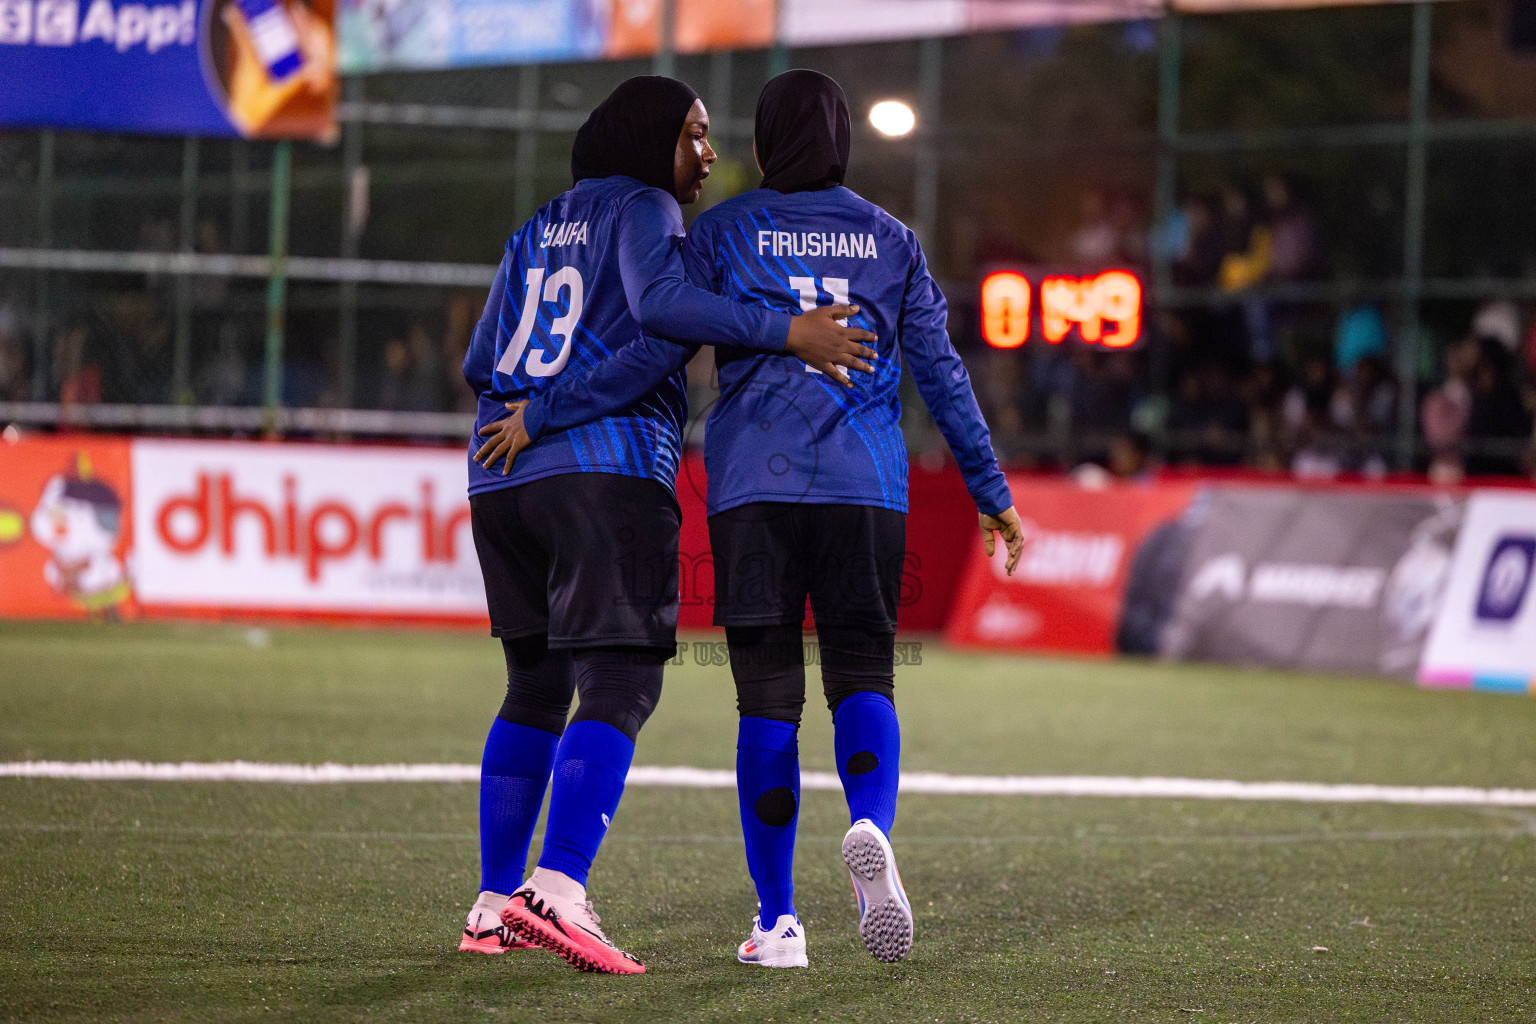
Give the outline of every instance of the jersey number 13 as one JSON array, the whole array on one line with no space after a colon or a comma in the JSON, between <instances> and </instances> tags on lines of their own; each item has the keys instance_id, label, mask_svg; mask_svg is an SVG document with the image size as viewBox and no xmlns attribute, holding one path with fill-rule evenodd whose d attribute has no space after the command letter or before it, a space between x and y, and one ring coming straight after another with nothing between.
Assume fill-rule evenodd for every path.
<instances>
[{"instance_id":1,"label":"jersey number 13","mask_svg":"<svg viewBox=\"0 0 1536 1024\"><path fill-rule=\"evenodd\" d=\"M584 282L578 269L566 266L546 275L547 267L530 267L526 273L526 290L517 327L496 367L497 373L514 374L524 355L538 316L540 300L549 303L557 303L563 287L569 291L567 311L554 320L548 331L550 339L560 338L560 347L553 359L547 359L545 350L529 352L524 367L529 376L538 378L554 376L562 371L568 362L572 348L572 336L582 311L584 300Z\"/></svg>"}]
</instances>

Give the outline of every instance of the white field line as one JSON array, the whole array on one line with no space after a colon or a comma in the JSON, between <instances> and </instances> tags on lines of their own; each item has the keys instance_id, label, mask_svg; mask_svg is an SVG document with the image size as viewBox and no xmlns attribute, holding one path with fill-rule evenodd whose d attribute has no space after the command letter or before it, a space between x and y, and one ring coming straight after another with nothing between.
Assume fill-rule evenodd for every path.
<instances>
[{"instance_id":1,"label":"white field line","mask_svg":"<svg viewBox=\"0 0 1536 1024\"><path fill-rule=\"evenodd\" d=\"M1071 776L986 776L917 772L901 774L900 788L903 793L976 796L1047 796L1192 799L1333 803L1375 803L1444 806L1536 807L1536 790L1435 786L1427 787L1289 782L1248 782L1178 778ZM26 761L0 763L0 777L125 781L266 782L292 784L377 783L469 783L479 781L480 767L472 764L395 764L353 765L329 763L313 765L240 761L161 763L133 761ZM735 772L687 767L634 766L627 777L629 785L672 788L735 789ZM801 784L804 790L839 791L842 785L834 772L802 772Z\"/></svg>"}]
</instances>

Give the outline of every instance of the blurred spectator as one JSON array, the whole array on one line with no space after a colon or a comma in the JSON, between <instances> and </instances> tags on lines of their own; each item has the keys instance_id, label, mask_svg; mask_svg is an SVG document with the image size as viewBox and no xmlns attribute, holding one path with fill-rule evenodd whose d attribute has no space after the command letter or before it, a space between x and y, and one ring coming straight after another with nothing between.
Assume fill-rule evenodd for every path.
<instances>
[{"instance_id":1,"label":"blurred spectator","mask_svg":"<svg viewBox=\"0 0 1536 1024\"><path fill-rule=\"evenodd\" d=\"M1109 216L1117 234L1118 249L1117 258L1119 262L1136 265L1145 264L1148 255L1144 213L1137 201L1129 195L1122 194L1112 202Z\"/></svg>"},{"instance_id":2,"label":"blurred spectator","mask_svg":"<svg viewBox=\"0 0 1536 1024\"><path fill-rule=\"evenodd\" d=\"M1241 189L1229 185L1222 192L1222 216L1220 230L1223 254L1217 276L1218 285L1225 292L1236 292L1251 287L1265 279L1269 273L1272 256L1272 234L1268 225L1253 218L1247 195Z\"/></svg>"},{"instance_id":3,"label":"blurred spectator","mask_svg":"<svg viewBox=\"0 0 1536 1024\"><path fill-rule=\"evenodd\" d=\"M1472 405L1470 381L1475 370L1478 356L1478 342L1470 337L1455 343L1445 354L1446 380L1426 396L1421 406L1420 422L1430 456L1429 475L1432 482L1443 484L1459 483L1465 474L1460 451Z\"/></svg>"},{"instance_id":4,"label":"blurred spectator","mask_svg":"<svg viewBox=\"0 0 1536 1024\"><path fill-rule=\"evenodd\" d=\"M1106 267L1114 265L1138 264L1144 261L1146 252L1141 214L1135 202L1127 197L1118 197L1111 201L1100 190L1091 190L1083 196L1080 225L1070 241L1070 258L1089 267Z\"/></svg>"},{"instance_id":5,"label":"blurred spectator","mask_svg":"<svg viewBox=\"0 0 1536 1024\"><path fill-rule=\"evenodd\" d=\"M1265 281L1271 270L1273 242L1272 230L1266 219L1253 217L1248 197L1243 190L1230 185L1223 190L1221 234L1223 239L1223 253L1217 275L1217 284L1222 291L1230 293L1244 292ZM1273 358L1274 348L1267 307L1262 299L1248 294L1240 304L1240 321L1245 343L1240 346L1243 356L1256 362L1267 362ZM1230 337L1237 337L1237 320L1227 331ZM1240 347L1229 342L1228 347L1236 350Z\"/></svg>"},{"instance_id":6,"label":"blurred spectator","mask_svg":"<svg viewBox=\"0 0 1536 1024\"><path fill-rule=\"evenodd\" d=\"M403 338L391 337L385 343L383 351L383 368L378 389L376 404L380 409L400 409L405 407L410 377L410 357L409 350Z\"/></svg>"},{"instance_id":7,"label":"blurred spectator","mask_svg":"<svg viewBox=\"0 0 1536 1024\"><path fill-rule=\"evenodd\" d=\"M102 376L100 368L93 362L86 362L87 331L83 325L73 324L56 329L53 337L52 360L53 379L56 385L59 404L66 406L101 403L102 399Z\"/></svg>"},{"instance_id":8,"label":"blurred spectator","mask_svg":"<svg viewBox=\"0 0 1536 1024\"><path fill-rule=\"evenodd\" d=\"M1111 441L1108 458L1108 471L1121 480L1149 480L1155 473L1154 455L1151 440L1146 434L1133 430L1119 433Z\"/></svg>"},{"instance_id":9,"label":"blurred spectator","mask_svg":"<svg viewBox=\"0 0 1536 1024\"><path fill-rule=\"evenodd\" d=\"M1344 378L1335 392L1330 407L1330 418L1335 425L1364 437L1379 436L1390 432L1395 425L1397 387L1388 370L1384 359L1378 355L1361 356L1345 374Z\"/></svg>"},{"instance_id":10,"label":"blurred spectator","mask_svg":"<svg viewBox=\"0 0 1536 1024\"><path fill-rule=\"evenodd\" d=\"M445 382L440 352L424 326L418 322L411 322L405 338L395 337L389 339L384 346L384 370L379 387L377 403L379 408L400 411L441 411L444 403Z\"/></svg>"},{"instance_id":11,"label":"blurred spectator","mask_svg":"<svg viewBox=\"0 0 1536 1024\"><path fill-rule=\"evenodd\" d=\"M1474 340L1476 354L1471 377L1471 401L1466 423L1467 438L1482 441L1512 441L1530 438L1531 419L1525 407L1515 378L1516 368L1513 354L1500 339L1484 336ZM1475 451L1467 458L1466 469L1476 474L1516 474L1520 472L1519 455Z\"/></svg>"},{"instance_id":12,"label":"blurred spectator","mask_svg":"<svg viewBox=\"0 0 1536 1024\"><path fill-rule=\"evenodd\" d=\"M1360 359L1370 356L1381 357L1387 352L1386 326L1381 314L1374 304L1366 302L1351 304L1341 313L1335 330L1334 341L1335 364L1340 373L1348 374Z\"/></svg>"},{"instance_id":13,"label":"blurred spectator","mask_svg":"<svg viewBox=\"0 0 1536 1024\"><path fill-rule=\"evenodd\" d=\"M1073 468L1069 475L1081 486L1096 489L1106 487L1115 480L1131 482L1147 482L1155 477L1156 465L1152 442L1148 434L1135 430L1122 430L1111 437L1106 450Z\"/></svg>"},{"instance_id":14,"label":"blurred spectator","mask_svg":"<svg viewBox=\"0 0 1536 1024\"><path fill-rule=\"evenodd\" d=\"M1271 245L1269 276L1272 281L1285 282L1305 280L1317 270L1318 258L1315 217L1311 210L1297 199L1290 184L1282 176L1271 174L1264 177L1263 186Z\"/></svg>"},{"instance_id":15,"label":"blurred spectator","mask_svg":"<svg viewBox=\"0 0 1536 1024\"><path fill-rule=\"evenodd\" d=\"M1183 286L1207 285L1214 281L1223 254L1215 217L1208 199L1190 195L1171 213L1168 221L1154 232L1150 242L1152 252L1169 262L1174 283Z\"/></svg>"},{"instance_id":16,"label":"blurred spectator","mask_svg":"<svg viewBox=\"0 0 1536 1024\"><path fill-rule=\"evenodd\" d=\"M984 371L974 378L979 403L993 432L994 442L1005 455L1012 453L1026 428L1024 411L1021 407L1029 395L1029 374L1032 360L1019 357L1019 353L988 348L980 356ZM689 374L690 387L696 387L694 371L690 365ZM712 403L717 396L713 393L702 397L706 403ZM711 376L709 382L713 383L714 363L707 365ZM692 407L696 410L702 407L696 404ZM700 352L711 351L708 347Z\"/></svg>"},{"instance_id":17,"label":"blurred spectator","mask_svg":"<svg viewBox=\"0 0 1536 1024\"><path fill-rule=\"evenodd\" d=\"M1120 233L1110 217L1108 204L1103 193L1097 190L1091 190L1084 194L1082 201L1080 225L1072 237L1070 247L1072 259L1085 264L1106 265L1119 260L1122 247Z\"/></svg>"},{"instance_id":18,"label":"blurred spectator","mask_svg":"<svg viewBox=\"0 0 1536 1024\"><path fill-rule=\"evenodd\" d=\"M29 361L27 347L21 333L19 323L20 318L14 306L10 302L0 303L0 401L22 401L29 397Z\"/></svg>"},{"instance_id":19,"label":"blurred spectator","mask_svg":"<svg viewBox=\"0 0 1536 1024\"><path fill-rule=\"evenodd\" d=\"M476 408L476 397L463 375L463 362L485 300L479 293L461 290L452 294L446 308L446 326L442 338L443 370L449 394L449 409L460 412L474 412Z\"/></svg>"},{"instance_id":20,"label":"blurred spectator","mask_svg":"<svg viewBox=\"0 0 1536 1024\"><path fill-rule=\"evenodd\" d=\"M1125 353L1108 354L1084 344L1073 351L1071 360L1073 375L1070 390L1072 428L1076 431L1098 433L1127 430L1138 393L1133 366Z\"/></svg>"},{"instance_id":21,"label":"blurred spectator","mask_svg":"<svg viewBox=\"0 0 1536 1024\"><path fill-rule=\"evenodd\" d=\"M1325 479L1337 476L1345 468L1341 440L1333 419L1333 401L1337 385L1336 375L1328 359L1320 354L1313 354L1304 361L1300 375L1285 393L1281 408L1281 441L1292 452L1289 462L1291 472L1301 478Z\"/></svg>"},{"instance_id":22,"label":"blurred spectator","mask_svg":"<svg viewBox=\"0 0 1536 1024\"><path fill-rule=\"evenodd\" d=\"M145 403L163 403L169 399L171 367L171 326L162 314L160 297L147 291L113 293L100 302L99 338L109 374L105 380L109 400Z\"/></svg>"},{"instance_id":23,"label":"blurred spectator","mask_svg":"<svg viewBox=\"0 0 1536 1024\"><path fill-rule=\"evenodd\" d=\"M1242 383L1239 393L1247 408L1251 459L1253 467L1270 472L1285 468L1281 453L1283 430L1281 419L1281 407L1285 397L1284 380L1272 362L1255 364Z\"/></svg>"},{"instance_id":24,"label":"blurred spectator","mask_svg":"<svg viewBox=\"0 0 1536 1024\"><path fill-rule=\"evenodd\" d=\"M1521 337L1519 311L1514 303L1506 299L1488 301L1475 312L1470 332L1476 337L1496 340L1509 352L1513 353L1519 349Z\"/></svg>"},{"instance_id":25,"label":"blurred spectator","mask_svg":"<svg viewBox=\"0 0 1536 1024\"><path fill-rule=\"evenodd\" d=\"M1235 392L1227 369L1219 363L1211 363L1197 370L1187 372L1179 382L1176 402L1169 416L1169 429L1175 434L1181 450L1195 461L1215 465L1234 465L1240 462L1245 445L1248 422L1247 408Z\"/></svg>"},{"instance_id":26,"label":"blurred spectator","mask_svg":"<svg viewBox=\"0 0 1536 1024\"><path fill-rule=\"evenodd\" d=\"M444 363L442 338L435 339L426 325L416 320L407 329L407 341L414 373L414 381L418 394L411 408L427 411L442 411L446 406L448 377Z\"/></svg>"},{"instance_id":27,"label":"blurred spectator","mask_svg":"<svg viewBox=\"0 0 1536 1024\"><path fill-rule=\"evenodd\" d=\"M1298 479L1333 479L1345 469L1345 455L1339 434L1331 425L1326 415L1313 408L1307 408L1295 432L1296 448L1291 461L1291 471Z\"/></svg>"},{"instance_id":28,"label":"blurred spectator","mask_svg":"<svg viewBox=\"0 0 1536 1024\"><path fill-rule=\"evenodd\" d=\"M248 371L240 349L238 327L232 322L227 321L219 327L214 357L203 365L193 386L198 402L210 405L228 405L255 404L255 387L248 380Z\"/></svg>"},{"instance_id":29,"label":"blurred spectator","mask_svg":"<svg viewBox=\"0 0 1536 1024\"><path fill-rule=\"evenodd\" d=\"M1287 390L1281 406L1281 422L1283 439L1288 445L1299 446L1304 443L1301 436L1309 421L1326 422L1336 384L1335 372L1326 357L1315 353L1304 361L1299 378Z\"/></svg>"},{"instance_id":30,"label":"blurred spectator","mask_svg":"<svg viewBox=\"0 0 1536 1024\"><path fill-rule=\"evenodd\" d=\"M214 275L203 275L192 279L193 293L197 304L203 308L214 309L221 307L226 300L230 289L231 279ZM197 223L195 234L195 251L208 254L219 254L227 251L218 222L212 218L205 217Z\"/></svg>"}]
</instances>

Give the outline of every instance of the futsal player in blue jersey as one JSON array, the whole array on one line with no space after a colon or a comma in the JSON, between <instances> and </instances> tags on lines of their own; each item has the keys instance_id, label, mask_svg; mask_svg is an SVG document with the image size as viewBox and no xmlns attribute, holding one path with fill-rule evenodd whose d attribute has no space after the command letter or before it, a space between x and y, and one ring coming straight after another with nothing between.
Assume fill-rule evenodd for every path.
<instances>
[{"instance_id":1,"label":"futsal player in blue jersey","mask_svg":"<svg viewBox=\"0 0 1536 1024\"><path fill-rule=\"evenodd\" d=\"M692 89L669 78L647 77L626 81L596 109L578 133L572 155L574 187L548 204L512 236L465 359L464 374L478 396L477 439L470 447L469 486L472 529L486 587L492 633L501 639L507 663L508 693L486 741L481 782L482 891L466 923L461 949L501 953L521 940L554 950L579 968L610 973L641 973L645 967L606 939L584 891L593 859L618 806L637 734L659 699L664 661L675 653L679 513L673 490L686 411L685 381L681 371L659 377L622 409L536 441L515 463L496 464L495 423L529 397L554 394L650 329L687 342L728 339L745 351L802 353L834 373L838 365L861 365L868 332L835 323L853 307L800 316L724 298L687 284L679 251L683 233L679 204L695 200L712 161L707 114ZM532 832L552 770L554 778L543 849L530 879L522 877ZM573 693L581 695L579 709L567 726Z\"/></svg>"},{"instance_id":2,"label":"futsal player in blue jersey","mask_svg":"<svg viewBox=\"0 0 1536 1024\"><path fill-rule=\"evenodd\" d=\"M900 736L894 701L894 645L904 550L908 463L899 426L898 383L904 361L955 456L977 510L985 549L990 557L1001 533L1011 575L1023 546L1020 525L965 369L946 334L946 305L911 230L843 185L852 132L846 99L836 82L813 71L791 71L770 81L757 104L754 144L764 183L699 215L683 248L690 280L764 310L810 310L831 303L861 308L852 321L878 336L873 373L853 374L850 388L792 356L754 351L716 337L720 395L706 429L709 525L716 580L715 622L725 627L740 713L737 753L738 794L748 865L761 903L749 936L737 950L741 962L781 967L806 965L805 930L794 909L792 860L800 794L797 737L805 691L801 633L807 596L814 612L825 696L833 715L835 754L852 822L840 848L858 899L861 937L877 960L898 961L911 949L913 916L888 842L896 812ZM648 335L599 366L584 382L535 399L515 415L513 449L629 404L639 392L685 363L695 348Z\"/></svg>"}]
</instances>

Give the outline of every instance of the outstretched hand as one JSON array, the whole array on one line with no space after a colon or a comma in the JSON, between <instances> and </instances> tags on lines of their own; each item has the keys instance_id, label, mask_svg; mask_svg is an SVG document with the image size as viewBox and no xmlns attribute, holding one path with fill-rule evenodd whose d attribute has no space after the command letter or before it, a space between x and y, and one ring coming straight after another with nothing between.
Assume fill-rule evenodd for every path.
<instances>
[{"instance_id":1,"label":"outstretched hand","mask_svg":"<svg viewBox=\"0 0 1536 1024\"><path fill-rule=\"evenodd\" d=\"M511 411L512 415L481 427L477 434L491 438L473 455L473 460L489 470L498 459L505 458L502 475L507 475L517 455L532 443L523 424L523 412L528 403L524 400L505 403L507 409Z\"/></svg>"},{"instance_id":2,"label":"outstretched hand","mask_svg":"<svg viewBox=\"0 0 1536 1024\"><path fill-rule=\"evenodd\" d=\"M812 309L792 318L785 350L811 367L831 377L846 388L854 386L841 367L847 367L869 373L873 372L873 367L867 360L876 359L876 351L870 347L878 339L872 332L847 326L842 321L860 311L857 305L832 305Z\"/></svg>"},{"instance_id":3,"label":"outstretched hand","mask_svg":"<svg viewBox=\"0 0 1536 1024\"><path fill-rule=\"evenodd\" d=\"M1020 519L1014 507L1010 507L995 515L980 513L980 526L982 531L984 551L989 558L994 555L996 542L995 534L1001 533L1007 551L1006 574L1012 576L1022 555L1023 533Z\"/></svg>"}]
</instances>

